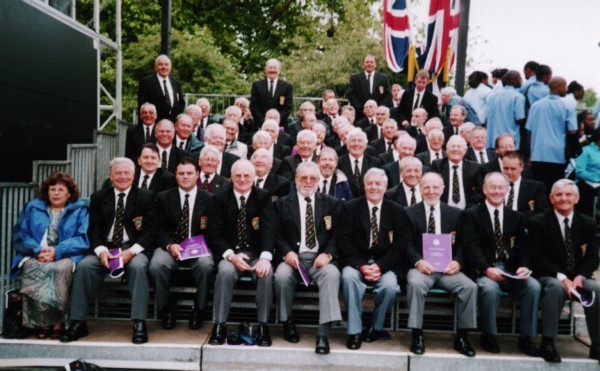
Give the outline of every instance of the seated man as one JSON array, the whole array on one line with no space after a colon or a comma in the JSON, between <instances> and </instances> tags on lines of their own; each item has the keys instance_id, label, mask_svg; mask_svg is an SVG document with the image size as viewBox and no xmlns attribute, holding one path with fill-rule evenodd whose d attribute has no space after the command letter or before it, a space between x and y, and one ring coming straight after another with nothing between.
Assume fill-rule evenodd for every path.
<instances>
[{"instance_id":1,"label":"seated man","mask_svg":"<svg viewBox=\"0 0 600 371\"><path fill-rule=\"evenodd\" d=\"M411 221L413 236L413 248L407 251L406 267L409 268L407 278L407 302L409 310L408 327L412 329L412 339L410 350L416 354L423 354L425 350L423 331L423 318L425 299L429 290L434 287L440 288L456 295L458 303L457 309L458 315L458 330L454 340L454 349L467 357L475 357L475 351L470 344L468 337L468 330L476 328L477 285L460 271L464 265L464 256L461 244L452 243L452 260L443 271L436 271L431 262L423 258L423 234L450 234L455 235L458 226L461 210L451 207L440 201L444 186L443 179L437 173L427 173L422 178L420 186L424 201L406 209Z\"/></svg>"},{"instance_id":2,"label":"seated man","mask_svg":"<svg viewBox=\"0 0 600 371\"><path fill-rule=\"evenodd\" d=\"M206 129L204 135L205 145L214 145L220 152L220 160L217 168L216 173L226 178L230 178L230 169L234 162L240 158L232 153L225 152L226 136L226 129L220 124L210 124Z\"/></svg>"},{"instance_id":3,"label":"seated man","mask_svg":"<svg viewBox=\"0 0 600 371\"><path fill-rule=\"evenodd\" d=\"M192 155L197 154L202 146L202 142L192 135L193 131L193 121L192 117L186 114L179 114L175 123L175 132L176 134L173 140L173 145L174 145Z\"/></svg>"},{"instance_id":4,"label":"seated man","mask_svg":"<svg viewBox=\"0 0 600 371\"><path fill-rule=\"evenodd\" d=\"M271 170L273 163L273 158L270 152L264 148L259 148L252 154L251 161L254 167L256 174L256 180L255 185L257 188L261 188L269 192L273 200L286 196L290 193L290 181L283 177L271 172Z\"/></svg>"},{"instance_id":5,"label":"seated man","mask_svg":"<svg viewBox=\"0 0 600 371\"><path fill-rule=\"evenodd\" d=\"M426 141L427 145L427 149L421 152L415 151L417 153L415 157L416 157L426 166L431 166L434 161L442 159L446 157L446 153L443 149L444 141L444 135L441 129L437 128L433 128L431 129L427 129ZM428 127L434 125L426 125L426 129ZM432 121L434 122L438 120Z\"/></svg>"},{"instance_id":6,"label":"seated man","mask_svg":"<svg viewBox=\"0 0 600 371\"><path fill-rule=\"evenodd\" d=\"M247 159L248 148L246 144L240 141L238 137L239 133L239 124L228 118L223 120L222 124L226 131L226 145L225 152L233 154L241 158ZM240 109L234 106L228 109L234 109L238 110Z\"/></svg>"},{"instance_id":7,"label":"seated man","mask_svg":"<svg viewBox=\"0 0 600 371\"><path fill-rule=\"evenodd\" d=\"M155 193L174 187L176 183L174 175L167 170L159 167L160 165L160 160L158 147L153 143L147 143L143 146L137 161L139 166L136 170L132 186L135 187L149 190Z\"/></svg>"},{"instance_id":8,"label":"seated man","mask_svg":"<svg viewBox=\"0 0 600 371\"><path fill-rule=\"evenodd\" d=\"M518 345L523 352L533 357L537 356L538 352L533 339L537 334L538 307L541 290L539 282L535 278L515 279L503 277L502 272L521 274L530 272L524 227L525 215L503 206L508 190L508 180L503 174L495 172L485 176L483 191L486 197L485 202L464 211L458 241L462 242L467 264L472 270L471 274L475 277L479 290L479 307L482 330L481 345L488 352L499 353L500 349L496 341L497 329L496 323L497 311L502 291L518 295L520 300L520 335Z\"/></svg>"},{"instance_id":9,"label":"seated man","mask_svg":"<svg viewBox=\"0 0 600 371\"><path fill-rule=\"evenodd\" d=\"M174 329L176 322L175 308L177 303L177 297L170 297L170 286L172 274L181 266L190 267L196 288L196 295L193 308L189 320L188 327L193 330L199 329L202 324L208 289L208 285L212 278L214 266L213 256L204 256L180 262L180 254L183 250L180 243L189 237L205 234L208 222L208 205L212 194L198 188L198 168L190 157L182 159L177 167L176 178L178 187L161 193L157 196L157 208L159 219L157 242L158 247L154 252L149 267L149 272L155 287L157 303L162 319L162 328L166 330Z\"/></svg>"},{"instance_id":10,"label":"seated man","mask_svg":"<svg viewBox=\"0 0 600 371\"><path fill-rule=\"evenodd\" d=\"M391 188L385 192L385 198L394 202L403 207L412 206L421 202L422 198L419 186L423 172L423 167L420 161L414 157L406 157L399 162L400 172L400 176L396 176L400 179L400 183Z\"/></svg>"},{"instance_id":11,"label":"seated man","mask_svg":"<svg viewBox=\"0 0 600 371\"><path fill-rule=\"evenodd\" d=\"M146 322L149 299L149 288L147 274L149 258L155 245L155 231L157 227L157 218L154 194L150 191L132 187L135 167L132 161L127 158L118 157L111 160L109 175L114 186L100 190L92 195L89 208L90 224L88 231L91 252L79 263L75 272L71 293L70 324L60 336L60 342L71 342L88 335L87 320L88 307L109 271L109 259L122 258L130 294L132 299L131 310L131 317L134 324L132 342L137 345L148 341ZM121 249L120 253L112 254L109 249Z\"/></svg>"},{"instance_id":12,"label":"seated man","mask_svg":"<svg viewBox=\"0 0 600 371\"><path fill-rule=\"evenodd\" d=\"M599 262L596 238L596 224L593 219L574 210L574 206L579 200L579 190L572 180L562 179L554 183L551 189L550 198L553 208L541 214L531 217L528 224L529 238L534 276L538 277L542 287L542 340L540 348L541 355L547 362L560 362L561 358L554 345L554 340L558 334L558 322L565 300L573 298L571 289L583 288L595 292L596 298L591 307L584 307L587 327L591 340L589 358L600 360L600 285L593 277L593 273L598 267Z\"/></svg>"},{"instance_id":13,"label":"seated man","mask_svg":"<svg viewBox=\"0 0 600 371\"><path fill-rule=\"evenodd\" d=\"M295 288L301 278L298 269L300 263L319 288L319 324L317 335L315 353L320 354L328 354L330 350L328 339L331 322L341 321L342 317L338 298L340 278L340 273L335 260L337 256L334 231L338 202L335 198L318 192L319 167L311 161L298 165L295 178L297 192L276 201L275 206L278 223L278 231L276 253L278 264L275 274L275 289L278 300L279 318L283 325L283 336L286 341L294 343L299 342L299 335L292 317L292 307Z\"/></svg>"},{"instance_id":14,"label":"seated man","mask_svg":"<svg viewBox=\"0 0 600 371\"><path fill-rule=\"evenodd\" d=\"M173 174L175 173L176 167L180 160L182 158L189 155L189 153L175 145L174 146L175 131L175 127L172 122L167 119L163 119L156 124L155 132L156 140L160 155L161 161L161 168L167 170Z\"/></svg>"},{"instance_id":15,"label":"seated man","mask_svg":"<svg viewBox=\"0 0 600 371\"><path fill-rule=\"evenodd\" d=\"M255 171L250 161L241 159L235 162L231 169L233 186L222 192L214 194L208 229L208 244L211 248L218 267L214 291L213 309L215 321L209 341L213 345L223 344L226 339L226 324L233 296L233 289L240 275L250 275L257 286L256 300L259 326L257 333L257 346L270 346L272 342L267 322L272 303L273 287L272 288L273 274L271 267L272 254L274 250L277 230L274 207L269 193L253 186L255 179Z\"/></svg>"},{"instance_id":16,"label":"seated man","mask_svg":"<svg viewBox=\"0 0 600 371\"><path fill-rule=\"evenodd\" d=\"M502 166L502 171L507 177L509 181L509 190L505 203L508 208L525 213L527 217L544 212L549 207L546 197L546 191L543 183L535 180L525 179L522 175L524 168L524 161L522 156L519 152L513 151L509 151L504 154L501 160Z\"/></svg>"},{"instance_id":17,"label":"seated man","mask_svg":"<svg viewBox=\"0 0 600 371\"><path fill-rule=\"evenodd\" d=\"M358 128L354 128L347 135L347 143L349 154L339 157L338 167L346 176L349 180L352 193L354 197L359 197L364 195L363 180L364 174L370 169L376 167L381 167L383 163L381 159L369 155L365 153L367 148L367 137L365 133ZM387 186L387 178L386 183Z\"/></svg>"},{"instance_id":18,"label":"seated man","mask_svg":"<svg viewBox=\"0 0 600 371\"><path fill-rule=\"evenodd\" d=\"M409 135L404 131L398 131L397 135L392 138L393 150L389 152L379 154L378 156L384 163L384 171L387 165L396 162L396 166L398 165L397 162L404 157L411 156L415 155L416 144L416 140ZM388 176L389 179L389 173Z\"/></svg>"},{"instance_id":19,"label":"seated man","mask_svg":"<svg viewBox=\"0 0 600 371\"><path fill-rule=\"evenodd\" d=\"M137 125L128 127L126 132L125 151L125 156L135 161L139 154L144 144L149 143L156 143L155 133L154 135L157 113L155 105L151 103L143 103L140 108L140 121Z\"/></svg>"},{"instance_id":20,"label":"seated man","mask_svg":"<svg viewBox=\"0 0 600 371\"><path fill-rule=\"evenodd\" d=\"M342 205L336 229L336 240L343 268L342 273L343 296L348 314L348 333L347 348L352 349L359 349L363 340L367 342L376 341L382 331L386 314L394 305L400 289L396 275L394 271L405 257L405 252L412 242L410 226L406 212L398 205L383 198L387 185L387 177L382 169L370 169L364 176L365 196L347 202ZM375 308L371 325L362 335L362 300L368 284L375 287Z\"/></svg>"},{"instance_id":21,"label":"seated man","mask_svg":"<svg viewBox=\"0 0 600 371\"><path fill-rule=\"evenodd\" d=\"M200 168L200 172L198 180L198 185L201 189L211 193L215 193L225 188L231 184L229 179L216 173L216 171L220 163L220 156L221 154L218 148L212 145L208 144L204 146L199 155L198 162Z\"/></svg>"},{"instance_id":22,"label":"seated man","mask_svg":"<svg viewBox=\"0 0 600 371\"><path fill-rule=\"evenodd\" d=\"M331 148L325 148L322 151L317 161L320 170L319 189L321 193L327 194L336 198L341 202L347 201L353 198L349 183L344 173L337 169L338 159L336 151Z\"/></svg>"},{"instance_id":23,"label":"seated man","mask_svg":"<svg viewBox=\"0 0 600 371\"><path fill-rule=\"evenodd\" d=\"M316 162L317 156L315 155L315 151L317 143L317 138L315 133L311 130L305 130L300 131L297 135L297 142L298 154L294 155L286 156L283 160L282 166L280 170L280 174L287 179L292 179L295 173L297 167L299 163L310 161Z\"/></svg>"},{"instance_id":24,"label":"seated man","mask_svg":"<svg viewBox=\"0 0 600 371\"><path fill-rule=\"evenodd\" d=\"M467 151L467 154L465 155L465 159L479 163L481 165L496 160L498 156L497 152L491 149L487 149L485 146L487 141L487 132L486 128L479 126L473 128L470 134L469 141L470 146Z\"/></svg>"}]
</instances>

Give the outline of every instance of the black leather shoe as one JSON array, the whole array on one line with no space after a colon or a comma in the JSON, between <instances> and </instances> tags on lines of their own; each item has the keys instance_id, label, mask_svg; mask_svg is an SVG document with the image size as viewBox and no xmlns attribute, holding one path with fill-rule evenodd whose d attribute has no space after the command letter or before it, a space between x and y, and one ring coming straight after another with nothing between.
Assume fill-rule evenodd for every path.
<instances>
[{"instance_id":1,"label":"black leather shoe","mask_svg":"<svg viewBox=\"0 0 600 371\"><path fill-rule=\"evenodd\" d=\"M325 336L317 336L316 339L316 344L315 353L320 354L329 354L330 352L330 348L328 340L329 339Z\"/></svg>"},{"instance_id":2,"label":"black leather shoe","mask_svg":"<svg viewBox=\"0 0 600 371\"><path fill-rule=\"evenodd\" d=\"M455 335L454 341L453 348L458 352L468 357L474 357L476 354L475 350L473 349L467 336L461 336L457 335L456 337Z\"/></svg>"},{"instance_id":3,"label":"black leather shoe","mask_svg":"<svg viewBox=\"0 0 600 371\"><path fill-rule=\"evenodd\" d=\"M256 342L258 346L267 347L271 346L272 342L268 325L265 323L259 323L257 331L257 338Z\"/></svg>"},{"instance_id":4,"label":"black leather shoe","mask_svg":"<svg viewBox=\"0 0 600 371\"><path fill-rule=\"evenodd\" d=\"M190 316L188 323L188 328L191 330L196 330L200 329L203 323L203 313L194 309L191 313Z\"/></svg>"},{"instance_id":5,"label":"black leather shoe","mask_svg":"<svg viewBox=\"0 0 600 371\"><path fill-rule=\"evenodd\" d=\"M298 343L300 339L299 336L296 326L292 319L288 319L290 320L283 322L283 336L286 341L293 343Z\"/></svg>"},{"instance_id":6,"label":"black leather shoe","mask_svg":"<svg viewBox=\"0 0 600 371\"><path fill-rule=\"evenodd\" d=\"M353 350L360 349L362 342L362 337L360 333L359 334L355 334L351 335L348 336L347 344L347 348Z\"/></svg>"},{"instance_id":7,"label":"black leather shoe","mask_svg":"<svg viewBox=\"0 0 600 371\"><path fill-rule=\"evenodd\" d=\"M363 332L363 340L368 343L375 342L379 337L379 333L371 326Z\"/></svg>"},{"instance_id":8,"label":"black leather shoe","mask_svg":"<svg viewBox=\"0 0 600 371\"><path fill-rule=\"evenodd\" d=\"M590 348L589 357L590 359L594 359L600 361L600 346L598 346L594 344L592 344Z\"/></svg>"},{"instance_id":9,"label":"black leather shoe","mask_svg":"<svg viewBox=\"0 0 600 371\"><path fill-rule=\"evenodd\" d=\"M425 351L424 337L423 334L413 334L411 343L410 347L410 351L415 354L420 355L424 353Z\"/></svg>"},{"instance_id":10,"label":"black leather shoe","mask_svg":"<svg viewBox=\"0 0 600 371\"><path fill-rule=\"evenodd\" d=\"M480 339L482 348L488 352L493 353L499 353L500 349L495 337L495 336L488 333L482 333Z\"/></svg>"},{"instance_id":11,"label":"black leather shoe","mask_svg":"<svg viewBox=\"0 0 600 371\"><path fill-rule=\"evenodd\" d=\"M146 324L146 321L136 320L133 325L133 330L132 343L135 344L142 344L147 342L148 340Z\"/></svg>"},{"instance_id":12,"label":"black leather shoe","mask_svg":"<svg viewBox=\"0 0 600 371\"><path fill-rule=\"evenodd\" d=\"M63 343L69 342L76 341L80 338L87 336L89 333L86 321L71 321L68 329L64 330L60 337L60 342L65 342Z\"/></svg>"},{"instance_id":13,"label":"black leather shoe","mask_svg":"<svg viewBox=\"0 0 600 371\"><path fill-rule=\"evenodd\" d=\"M209 344L214 345L220 345L224 344L225 341L227 336L226 325L225 323L218 323L213 326L210 338L209 339Z\"/></svg>"},{"instance_id":14,"label":"black leather shoe","mask_svg":"<svg viewBox=\"0 0 600 371\"><path fill-rule=\"evenodd\" d=\"M536 346L534 341L531 337L527 336L520 336L519 338L518 345L519 349L524 353L532 357L539 357L539 352Z\"/></svg>"},{"instance_id":15,"label":"black leather shoe","mask_svg":"<svg viewBox=\"0 0 600 371\"><path fill-rule=\"evenodd\" d=\"M542 340L539 353L542 358L547 362L556 363L561 363L561 358L555 346L553 341L548 341Z\"/></svg>"},{"instance_id":16,"label":"black leather shoe","mask_svg":"<svg viewBox=\"0 0 600 371\"><path fill-rule=\"evenodd\" d=\"M162 312L162 328L166 330L170 330L176 327L176 316L174 308L168 308Z\"/></svg>"}]
</instances>

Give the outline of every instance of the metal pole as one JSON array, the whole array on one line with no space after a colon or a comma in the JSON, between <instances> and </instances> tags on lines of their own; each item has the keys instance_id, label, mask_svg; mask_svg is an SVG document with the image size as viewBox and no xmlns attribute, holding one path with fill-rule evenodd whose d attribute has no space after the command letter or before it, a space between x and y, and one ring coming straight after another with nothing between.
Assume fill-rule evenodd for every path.
<instances>
[{"instance_id":1,"label":"metal pole","mask_svg":"<svg viewBox=\"0 0 600 371\"><path fill-rule=\"evenodd\" d=\"M172 0L162 0L161 3L162 12L161 33L161 54L169 56L171 47L171 28Z\"/></svg>"},{"instance_id":2,"label":"metal pole","mask_svg":"<svg viewBox=\"0 0 600 371\"><path fill-rule=\"evenodd\" d=\"M114 109L113 111L117 120L122 120L122 33L121 14L122 16L121 0L116 0L116 9L115 13L116 17L116 28L115 33L117 46L116 57L116 89L115 98Z\"/></svg>"},{"instance_id":3,"label":"metal pole","mask_svg":"<svg viewBox=\"0 0 600 371\"><path fill-rule=\"evenodd\" d=\"M465 80L466 55L467 47L469 18L470 4L470 0L461 0L460 20L457 50L456 70L455 85L458 95L462 96L464 94Z\"/></svg>"}]
</instances>

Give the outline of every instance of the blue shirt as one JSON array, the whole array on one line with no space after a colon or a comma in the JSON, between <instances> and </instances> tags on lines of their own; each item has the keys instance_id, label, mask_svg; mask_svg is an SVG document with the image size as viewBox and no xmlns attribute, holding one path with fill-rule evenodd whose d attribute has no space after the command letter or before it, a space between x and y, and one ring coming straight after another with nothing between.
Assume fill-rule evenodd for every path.
<instances>
[{"instance_id":1,"label":"blue shirt","mask_svg":"<svg viewBox=\"0 0 600 371\"><path fill-rule=\"evenodd\" d=\"M487 128L488 133L487 138L487 148L494 148L496 137L502 134L509 133L515 138L516 149L519 149L520 143L520 138L519 127L515 121L525 119L525 98L513 86L506 86L498 90L488 96L488 102L487 107L488 111Z\"/></svg>"},{"instance_id":2,"label":"blue shirt","mask_svg":"<svg viewBox=\"0 0 600 371\"><path fill-rule=\"evenodd\" d=\"M576 175L577 179L592 183L600 183L600 149L596 143L591 143L584 147L582 154L579 155L576 160Z\"/></svg>"},{"instance_id":3,"label":"blue shirt","mask_svg":"<svg viewBox=\"0 0 600 371\"><path fill-rule=\"evenodd\" d=\"M532 83L527 92L527 98L529 99L529 103L530 107L536 102L541 99L549 95L550 91L548 85L541 82L537 82ZM523 94L526 93L524 89Z\"/></svg>"},{"instance_id":4,"label":"blue shirt","mask_svg":"<svg viewBox=\"0 0 600 371\"><path fill-rule=\"evenodd\" d=\"M521 93L524 93L525 90L528 86L537 81L535 74L534 76L533 74L530 78L525 81L519 89L520 94Z\"/></svg>"},{"instance_id":5,"label":"blue shirt","mask_svg":"<svg viewBox=\"0 0 600 371\"><path fill-rule=\"evenodd\" d=\"M561 97L554 95L550 95L535 103L530 109L526 127L531 133L531 161L565 164L565 155L566 131L577 130L577 124L575 111L569 108Z\"/></svg>"}]
</instances>

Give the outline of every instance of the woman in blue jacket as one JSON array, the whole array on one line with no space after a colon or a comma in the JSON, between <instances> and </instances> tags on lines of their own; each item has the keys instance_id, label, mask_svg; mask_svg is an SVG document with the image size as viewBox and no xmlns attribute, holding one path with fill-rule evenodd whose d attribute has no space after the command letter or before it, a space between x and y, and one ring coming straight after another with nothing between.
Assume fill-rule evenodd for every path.
<instances>
[{"instance_id":1,"label":"woman in blue jacket","mask_svg":"<svg viewBox=\"0 0 600 371\"><path fill-rule=\"evenodd\" d=\"M87 232L89 222L88 209L85 203L79 200L79 188L68 173L56 172L43 181L38 197L27 204L13 234L13 245L16 251L10 275L14 279L20 276L21 290L23 305L23 323L25 327L39 329L37 337L42 339L50 336L57 339L60 335L61 325L69 306L70 287L75 267L89 248Z\"/></svg>"}]
</instances>

